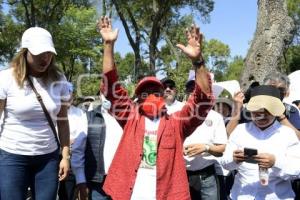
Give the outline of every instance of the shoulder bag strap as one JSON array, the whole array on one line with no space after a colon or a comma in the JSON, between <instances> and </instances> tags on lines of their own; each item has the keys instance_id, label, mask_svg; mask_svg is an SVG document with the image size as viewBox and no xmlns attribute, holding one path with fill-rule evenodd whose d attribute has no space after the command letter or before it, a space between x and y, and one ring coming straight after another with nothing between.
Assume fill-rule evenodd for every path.
<instances>
[{"instance_id":1,"label":"shoulder bag strap","mask_svg":"<svg viewBox=\"0 0 300 200\"><path fill-rule=\"evenodd\" d=\"M42 108L45 115L50 126L55 137L56 143L57 141L58 148L60 148L60 144L57 134L56 129L50 115L47 110L44 104L41 96L37 91L33 84L33 83L29 77L27 77L27 79L29 83L30 86L36 95L37 99L39 102Z\"/></svg>"}]
</instances>

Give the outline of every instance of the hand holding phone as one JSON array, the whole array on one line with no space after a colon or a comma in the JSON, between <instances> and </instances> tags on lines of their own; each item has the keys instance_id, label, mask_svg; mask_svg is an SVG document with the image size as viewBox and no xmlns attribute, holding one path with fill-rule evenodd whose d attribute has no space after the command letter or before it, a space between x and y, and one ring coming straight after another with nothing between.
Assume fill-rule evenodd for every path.
<instances>
[{"instance_id":1,"label":"hand holding phone","mask_svg":"<svg viewBox=\"0 0 300 200\"><path fill-rule=\"evenodd\" d=\"M253 157L253 156L257 155L258 151L257 153L257 149L251 148L249 148L245 147L244 150L244 154L246 158L245 162L253 163L257 163L258 162L254 160Z\"/></svg>"}]
</instances>

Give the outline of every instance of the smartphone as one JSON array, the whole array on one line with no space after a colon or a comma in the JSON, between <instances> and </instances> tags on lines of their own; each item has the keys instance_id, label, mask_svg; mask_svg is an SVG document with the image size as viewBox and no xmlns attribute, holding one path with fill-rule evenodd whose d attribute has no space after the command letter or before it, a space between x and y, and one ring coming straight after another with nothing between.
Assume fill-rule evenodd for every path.
<instances>
[{"instance_id":1,"label":"smartphone","mask_svg":"<svg viewBox=\"0 0 300 200\"><path fill-rule=\"evenodd\" d=\"M249 148L245 147L244 150L244 154L247 158L246 157L246 162L251 163L256 163L258 162L253 159L254 154L255 155L257 155L257 149L251 148Z\"/></svg>"}]
</instances>

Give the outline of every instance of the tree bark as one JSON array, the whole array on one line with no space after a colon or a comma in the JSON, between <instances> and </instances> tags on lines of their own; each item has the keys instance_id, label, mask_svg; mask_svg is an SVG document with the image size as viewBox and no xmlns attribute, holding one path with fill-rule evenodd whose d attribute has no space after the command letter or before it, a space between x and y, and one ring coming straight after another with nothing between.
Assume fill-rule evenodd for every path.
<instances>
[{"instance_id":1,"label":"tree bark","mask_svg":"<svg viewBox=\"0 0 300 200\"><path fill-rule=\"evenodd\" d=\"M292 19L288 15L287 8L285 0L258 0L258 8L257 25L256 30L253 41L247 54L244 64L244 69L241 76L240 82L243 89L247 89L252 81L257 81L261 83L266 75L271 72L275 71L279 71L279 62L283 55L284 50L292 39L292 32L294 28L294 24Z\"/></svg>"}]
</instances>

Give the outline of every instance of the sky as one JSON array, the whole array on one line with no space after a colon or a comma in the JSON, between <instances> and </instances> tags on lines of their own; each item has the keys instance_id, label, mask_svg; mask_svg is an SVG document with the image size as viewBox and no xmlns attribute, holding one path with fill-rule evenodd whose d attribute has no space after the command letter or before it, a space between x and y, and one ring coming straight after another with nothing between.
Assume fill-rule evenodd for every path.
<instances>
[{"instance_id":1,"label":"sky","mask_svg":"<svg viewBox=\"0 0 300 200\"><path fill-rule=\"evenodd\" d=\"M215 5L213 10L210 15L210 23L203 24L203 23L196 19L197 25L200 25L201 32L203 33L206 39L217 39L226 44L229 45L231 52L231 57L238 55L246 56L250 43L253 38L255 32L257 16L257 0L215 0ZM129 52L133 52L133 51L129 43L124 30L122 27L121 23L118 22L113 24L114 28L119 28L119 37L116 43L116 52L120 52L122 56Z\"/></svg>"},{"instance_id":2,"label":"sky","mask_svg":"<svg viewBox=\"0 0 300 200\"><path fill-rule=\"evenodd\" d=\"M206 39L216 39L230 46L231 53L231 57L238 55L246 56L249 46L250 42L253 38L256 26L257 14L257 0L215 0L215 4L214 9L210 14L210 23L204 23L199 21L199 17L195 18L197 25L200 25L201 32L203 33ZM119 37L115 45L116 49L115 51L121 53L122 56L129 52L133 52L120 21L113 23L114 28L119 28ZM92 2L98 2L93 4L97 7L98 15L102 12L98 10L102 0L89 0ZM4 5L4 11L7 11L6 5Z\"/></svg>"}]
</instances>

